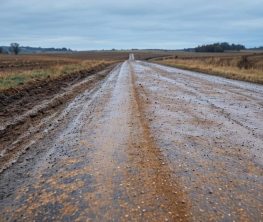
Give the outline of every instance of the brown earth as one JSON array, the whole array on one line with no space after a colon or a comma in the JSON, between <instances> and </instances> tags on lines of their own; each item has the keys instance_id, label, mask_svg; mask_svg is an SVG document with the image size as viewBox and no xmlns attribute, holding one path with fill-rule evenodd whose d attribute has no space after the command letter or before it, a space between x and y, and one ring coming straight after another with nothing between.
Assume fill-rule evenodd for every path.
<instances>
[{"instance_id":1,"label":"brown earth","mask_svg":"<svg viewBox=\"0 0 263 222\"><path fill-rule=\"evenodd\" d=\"M262 86L202 74L139 61L130 60L110 67L100 73L86 74L80 80L71 79L70 84L53 95L48 95L38 103L32 100L32 105L11 120L6 114L4 123L7 127L12 122L22 122L2 137L1 157L0 192L0 207L1 221L139 221L261 221L263 217L262 213L263 161L262 151L263 113L263 90Z\"/></svg>"},{"instance_id":2,"label":"brown earth","mask_svg":"<svg viewBox=\"0 0 263 222\"><path fill-rule=\"evenodd\" d=\"M8 55L0 54L0 71L16 71L37 69L46 68L52 66L59 65L74 64L77 62L88 60L122 61L123 61L129 58L129 52L114 52L110 51L100 52L92 51L94 52L85 52L65 53L43 54L38 54L30 55L32 54L16 55ZM135 57L141 60L146 60L163 56L170 55L166 52L138 52Z\"/></svg>"},{"instance_id":3,"label":"brown earth","mask_svg":"<svg viewBox=\"0 0 263 222\"><path fill-rule=\"evenodd\" d=\"M62 76L52 80L50 79L38 81L34 81L20 88L4 90L0 94L0 121L1 125L0 132L0 152L2 152L4 147L12 146L10 145L16 140L16 147L21 146L21 143L24 143L25 137L18 139L29 127L39 125L42 119L51 115L61 109L67 103L89 87L89 85L92 86L103 79L106 75L116 64L107 64L103 65L100 65L89 70L85 70L67 75ZM1 158L0 172L5 168L5 164L9 165L11 159L11 163L14 155L16 157L19 148L12 148L5 157Z\"/></svg>"}]
</instances>

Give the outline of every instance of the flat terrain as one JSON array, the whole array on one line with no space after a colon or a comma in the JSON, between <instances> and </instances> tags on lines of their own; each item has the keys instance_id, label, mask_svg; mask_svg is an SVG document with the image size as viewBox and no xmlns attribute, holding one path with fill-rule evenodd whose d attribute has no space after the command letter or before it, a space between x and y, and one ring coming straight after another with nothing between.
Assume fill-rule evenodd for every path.
<instances>
[{"instance_id":1,"label":"flat terrain","mask_svg":"<svg viewBox=\"0 0 263 222\"><path fill-rule=\"evenodd\" d=\"M72 74L77 77L77 72L88 72L93 69L97 70L99 66L104 67L115 62L122 61L126 60L128 57L128 53L93 53L93 57L88 53L69 53L67 54L47 54L25 55L0 55L0 92L8 90L14 88L20 91L30 85L34 85L42 81L48 80L48 82Z\"/></svg>"},{"instance_id":2,"label":"flat terrain","mask_svg":"<svg viewBox=\"0 0 263 222\"><path fill-rule=\"evenodd\" d=\"M0 221L142 221L263 221L263 86L255 84L232 80L135 60L131 55L129 60L110 65L101 71L95 71L67 85L64 89L33 104L17 115L4 116L1 126L0 169Z\"/></svg>"},{"instance_id":3,"label":"flat terrain","mask_svg":"<svg viewBox=\"0 0 263 222\"><path fill-rule=\"evenodd\" d=\"M205 53L183 52L176 52L171 56L159 58L153 58L152 61L161 64L168 65L174 67L180 68L212 74L213 75L222 76L226 78L245 81L256 83L263 84L263 52L253 52L245 51L243 52L237 52L215 53Z\"/></svg>"},{"instance_id":4,"label":"flat terrain","mask_svg":"<svg viewBox=\"0 0 263 222\"><path fill-rule=\"evenodd\" d=\"M91 52L79 52L65 53L43 54L33 54L11 55L0 54L0 92L8 90L12 88L13 89L21 90L21 88L25 88L29 85L34 85L36 81L38 82L47 80L49 81L72 74L78 77L77 72L88 72L95 69L102 68L110 64L126 60L129 56L129 52L125 51L93 51ZM162 52L143 52L143 51L136 54L137 59L149 59L169 55L168 53Z\"/></svg>"}]
</instances>

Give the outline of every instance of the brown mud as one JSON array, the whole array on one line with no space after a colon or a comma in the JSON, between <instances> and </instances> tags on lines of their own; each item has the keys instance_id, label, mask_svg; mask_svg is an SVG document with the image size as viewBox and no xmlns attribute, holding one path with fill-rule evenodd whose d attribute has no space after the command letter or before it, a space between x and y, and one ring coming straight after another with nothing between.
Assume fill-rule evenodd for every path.
<instances>
[{"instance_id":1,"label":"brown mud","mask_svg":"<svg viewBox=\"0 0 263 222\"><path fill-rule=\"evenodd\" d=\"M262 149L263 115L262 86L205 75L134 60L130 56L130 60L116 66L108 73L93 75L68 88L65 93L76 92L79 94L55 112L42 118L39 124L24 128L22 143L18 143L15 150L27 147L17 160L0 174L0 212L2 221L160 221L262 221L263 170ZM7 148L17 145L11 140Z\"/></svg>"},{"instance_id":2,"label":"brown mud","mask_svg":"<svg viewBox=\"0 0 263 222\"><path fill-rule=\"evenodd\" d=\"M100 65L89 70L85 70L59 77L52 80L48 80L34 81L22 88L18 89L12 89L6 90L0 93L0 121L1 125L0 132L0 158L1 162L0 167L0 171L2 171L11 164L26 150L32 143L27 144L27 138L30 137L46 125L45 120L54 117L58 111L64 107L65 105L82 92L94 86L98 82L105 78L106 75L113 69L115 65ZM23 150L19 148L24 147Z\"/></svg>"}]
</instances>

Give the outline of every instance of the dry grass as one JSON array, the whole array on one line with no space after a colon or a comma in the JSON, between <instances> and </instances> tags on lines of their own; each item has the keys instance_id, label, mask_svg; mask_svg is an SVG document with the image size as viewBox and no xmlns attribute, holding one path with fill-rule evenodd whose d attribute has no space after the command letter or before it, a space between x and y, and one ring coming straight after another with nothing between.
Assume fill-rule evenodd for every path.
<instances>
[{"instance_id":1,"label":"dry grass","mask_svg":"<svg viewBox=\"0 0 263 222\"><path fill-rule=\"evenodd\" d=\"M39 68L37 65L36 68L34 68L30 67L30 70L22 70L20 71L16 69L12 70L7 70L7 69L0 71L0 91L5 90L11 88L15 88L18 86L24 85L30 82L37 80L41 80L49 78L50 80L58 78L60 76L65 75L84 70L89 70L96 67L100 66L104 66L104 65L113 63L115 61L93 60L83 60L85 61L80 61L76 62L73 64L64 64L52 65L48 67L43 68Z\"/></svg>"},{"instance_id":2,"label":"dry grass","mask_svg":"<svg viewBox=\"0 0 263 222\"><path fill-rule=\"evenodd\" d=\"M0 91L12 88L23 86L35 80L43 80L48 78L51 80L56 78L60 76L69 74L83 70L89 70L95 67L102 65L102 66L116 62L121 61L128 59L129 55L128 51L119 52L109 51L94 51L92 52L84 52L53 54L44 54L12 55L8 55L0 54ZM136 52L136 59L146 59L158 57L163 56L168 56L171 54L156 52Z\"/></svg>"},{"instance_id":3,"label":"dry grass","mask_svg":"<svg viewBox=\"0 0 263 222\"><path fill-rule=\"evenodd\" d=\"M104 67L108 64L111 64L115 62L122 61L128 58L129 53L107 52L78 52L74 53L68 53L40 54L16 55L8 55L0 54L0 91L2 91L11 88L22 88L26 85L38 80L55 79L63 75L71 74L80 71L88 71L99 66Z\"/></svg>"},{"instance_id":4,"label":"dry grass","mask_svg":"<svg viewBox=\"0 0 263 222\"><path fill-rule=\"evenodd\" d=\"M194 54L191 56L184 57L180 56L176 56L153 60L155 62L162 64L190 70L202 72L210 74L222 76L227 78L246 81L263 84L263 54L232 55L230 56L226 54L222 56L215 56L217 55L209 56L203 56L194 57Z\"/></svg>"}]
</instances>

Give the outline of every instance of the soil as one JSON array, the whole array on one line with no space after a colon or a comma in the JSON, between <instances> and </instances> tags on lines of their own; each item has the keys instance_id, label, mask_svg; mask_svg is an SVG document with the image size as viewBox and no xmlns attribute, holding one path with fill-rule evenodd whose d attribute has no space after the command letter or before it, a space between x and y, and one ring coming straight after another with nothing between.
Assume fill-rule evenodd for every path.
<instances>
[{"instance_id":1,"label":"soil","mask_svg":"<svg viewBox=\"0 0 263 222\"><path fill-rule=\"evenodd\" d=\"M165 221L261 221L263 205L263 154L262 150L263 126L263 86L221 78L140 61L134 61L131 55L129 60L96 74L90 75L66 87L64 92L36 103L32 96L32 107L13 119L31 116L28 124L17 125L16 130L9 131L1 138L4 142L2 158L14 153L9 158L9 164L5 164L0 175L0 205L1 221ZM64 98L62 105L36 116L34 110L42 110L39 106L49 107L59 102L60 98ZM17 107L16 102L10 102L10 107Z\"/></svg>"},{"instance_id":2,"label":"soil","mask_svg":"<svg viewBox=\"0 0 263 222\"><path fill-rule=\"evenodd\" d=\"M22 136L23 132L34 126L38 126L39 127L43 125L43 119L52 115L60 109L61 109L69 102L90 85L93 85L97 82L103 79L106 75L115 65L100 65L89 70L84 70L59 77L55 79L50 79L34 81L20 88L4 90L0 94L0 121L1 125L0 132L0 149L1 157L0 172L8 166L14 161L13 157L15 158L19 157L24 150L19 151L19 147L24 143L26 137ZM27 137L31 137L31 132L29 132ZM102 73L98 71L103 70Z\"/></svg>"}]
</instances>

